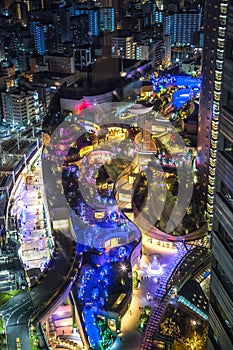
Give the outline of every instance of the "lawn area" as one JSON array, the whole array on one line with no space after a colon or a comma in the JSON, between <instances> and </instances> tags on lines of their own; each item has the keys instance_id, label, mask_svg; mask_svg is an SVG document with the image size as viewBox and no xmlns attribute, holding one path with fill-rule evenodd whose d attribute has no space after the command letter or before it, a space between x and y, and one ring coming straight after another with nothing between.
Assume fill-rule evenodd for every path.
<instances>
[{"instance_id":1,"label":"lawn area","mask_svg":"<svg viewBox=\"0 0 233 350\"><path fill-rule=\"evenodd\" d=\"M0 318L0 334L2 334L3 328L3 321L1 316Z\"/></svg>"},{"instance_id":2,"label":"lawn area","mask_svg":"<svg viewBox=\"0 0 233 350\"><path fill-rule=\"evenodd\" d=\"M19 293L21 291L19 290L13 290L15 291L5 292L0 293L0 308L3 305L13 297Z\"/></svg>"},{"instance_id":3,"label":"lawn area","mask_svg":"<svg viewBox=\"0 0 233 350\"><path fill-rule=\"evenodd\" d=\"M40 349L39 344L39 339L35 331L30 331L30 342L31 348L32 350L36 350Z\"/></svg>"},{"instance_id":4,"label":"lawn area","mask_svg":"<svg viewBox=\"0 0 233 350\"><path fill-rule=\"evenodd\" d=\"M5 330L3 322L2 316L0 316L0 349L3 349L5 344L6 344Z\"/></svg>"}]
</instances>

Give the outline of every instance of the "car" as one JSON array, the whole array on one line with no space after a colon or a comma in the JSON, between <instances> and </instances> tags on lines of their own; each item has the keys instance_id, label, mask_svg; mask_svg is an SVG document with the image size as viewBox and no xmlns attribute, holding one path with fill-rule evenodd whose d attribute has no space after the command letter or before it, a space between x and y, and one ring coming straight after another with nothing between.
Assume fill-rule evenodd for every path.
<instances>
[{"instance_id":1,"label":"car","mask_svg":"<svg viewBox=\"0 0 233 350\"><path fill-rule=\"evenodd\" d=\"M16 341L17 350L20 350L21 349L20 338L18 337L17 336Z\"/></svg>"}]
</instances>

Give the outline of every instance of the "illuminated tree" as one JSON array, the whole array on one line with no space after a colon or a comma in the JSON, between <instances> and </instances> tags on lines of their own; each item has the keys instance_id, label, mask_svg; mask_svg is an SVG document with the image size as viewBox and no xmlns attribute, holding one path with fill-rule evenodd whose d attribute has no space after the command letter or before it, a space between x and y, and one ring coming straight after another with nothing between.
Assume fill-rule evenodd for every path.
<instances>
[{"instance_id":1,"label":"illuminated tree","mask_svg":"<svg viewBox=\"0 0 233 350\"><path fill-rule=\"evenodd\" d=\"M133 271L132 276L132 280L133 288L136 289L138 288L138 275L137 271Z\"/></svg>"},{"instance_id":2,"label":"illuminated tree","mask_svg":"<svg viewBox=\"0 0 233 350\"><path fill-rule=\"evenodd\" d=\"M151 307L149 306L145 306L144 311L146 315L150 316L151 312Z\"/></svg>"},{"instance_id":3,"label":"illuminated tree","mask_svg":"<svg viewBox=\"0 0 233 350\"><path fill-rule=\"evenodd\" d=\"M148 315L144 313L144 315L143 313L140 317L140 326L139 326L142 331L144 330L146 324L147 324L149 317Z\"/></svg>"},{"instance_id":4,"label":"illuminated tree","mask_svg":"<svg viewBox=\"0 0 233 350\"><path fill-rule=\"evenodd\" d=\"M167 335L172 336L176 338L181 334L180 328L179 327L176 323L176 322L171 319L173 318L167 318L161 323L160 328L160 333Z\"/></svg>"},{"instance_id":5,"label":"illuminated tree","mask_svg":"<svg viewBox=\"0 0 233 350\"><path fill-rule=\"evenodd\" d=\"M194 330L194 332L188 337L183 337L179 339L179 342L183 344L186 350L201 350L205 348L207 339L207 333L206 329L202 335L201 335Z\"/></svg>"}]
</instances>

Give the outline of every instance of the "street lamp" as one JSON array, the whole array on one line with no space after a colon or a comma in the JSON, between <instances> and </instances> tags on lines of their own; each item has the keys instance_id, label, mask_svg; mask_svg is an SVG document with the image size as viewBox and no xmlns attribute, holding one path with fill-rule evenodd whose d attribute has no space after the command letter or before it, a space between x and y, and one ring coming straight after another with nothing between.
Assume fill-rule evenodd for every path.
<instances>
[{"instance_id":1,"label":"street lamp","mask_svg":"<svg viewBox=\"0 0 233 350\"><path fill-rule=\"evenodd\" d=\"M121 266L120 267L123 272L126 272L127 270L127 266L125 264L121 264Z\"/></svg>"}]
</instances>

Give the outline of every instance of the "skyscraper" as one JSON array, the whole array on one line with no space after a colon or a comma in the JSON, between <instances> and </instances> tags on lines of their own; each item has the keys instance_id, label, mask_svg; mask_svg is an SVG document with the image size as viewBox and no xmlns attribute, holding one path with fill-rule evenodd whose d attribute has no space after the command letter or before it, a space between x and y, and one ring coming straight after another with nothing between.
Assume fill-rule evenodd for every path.
<instances>
[{"instance_id":1,"label":"skyscraper","mask_svg":"<svg viewBox=\"0 0 233 350\"><path fill-rule=\"evenodd\" d=\"M31 25L33 31L34 39L34 44L36 52L40 55L44 55L46 50L45 47L45 41L44 30L44 26L41 24L36 22L32 22Z\"/></svg>"},{"instance_id":2,"label":"skyscraper","mask_svg":"<svg viewBox=\"0 0 233 350\"><path fill-rule=\"evenodd\" d=\"M93 10L90 10L89 13L89 31L92 36L98 36L99 31L98 30L99 27L98 22L98 13L97 9Z\"/></svg>"},{"instance_id":3,"label":"skyscraper","mask_svg":"<svg viewBox=\"0 0 233 350\"><path fill-rule=\"evenodd\" d=\"M207 0L205 6L205 35L203 51L203 82L200 100L200 113L198 155L198 164L200 171L201 183L203 183L202 192L207 201L207 210L212 228L212 261L210 291L209 320L209 331L208 350L225 350L233 348L233 276L232 272L233 258L233 233L232 228L233 206L233 184L232 180L233 168L233 97L232 90L233 68L232 54L233 44L233 32L231 24L233 17L233 0Z\"/></svg>"},{"instance_id":4,"label":"skyscraper","mask_svg":"<svg viewBox=\"0 0 233 350\"><path fill-rule=\"evenodd\" d=\"M203 48L202 71L202 86L200 94L199 124L198 135L197 166L199 171L201 190L201 197L207 205L207 212L211 220L211 216L213 211L214 193L214 184L216 163L216 159L218 132L220 102L221 89L222 85L223 65L224 49L226 30L227 8L228 0L216 1L206 1L204 22L205 28L205 32Z\"/></svg>"},{"instance_id":5,"label":"skyscraper","mask_svg":"<svg viewBox=\"0 0 233 350\"><path fill-rule=\"evenodd\" d=\"M61 26L60 30L61 34L61 43L63 43L67 41L71 41L71 26L70 15L70 11L62 8L60 13L61 19Z\"/></svg>"}]
</instances>

